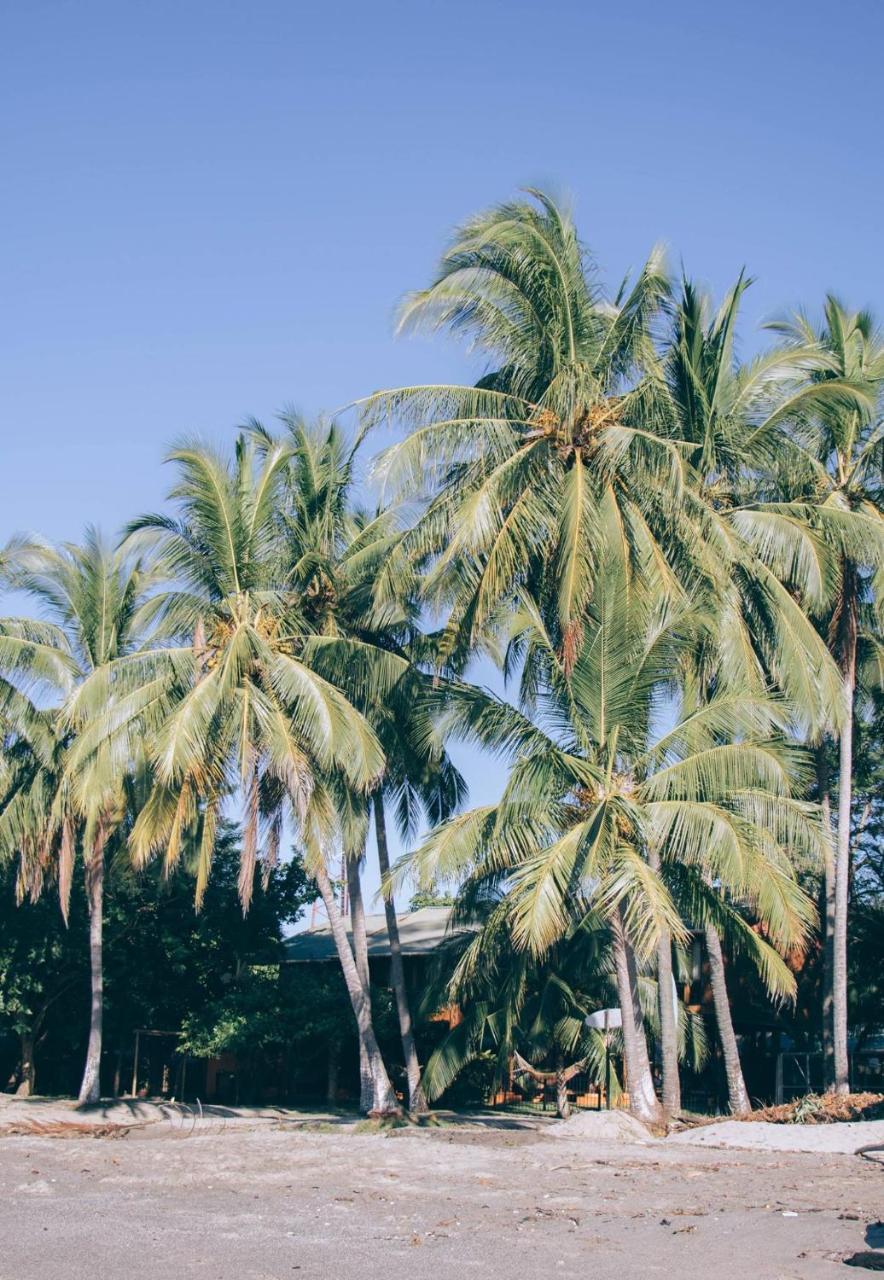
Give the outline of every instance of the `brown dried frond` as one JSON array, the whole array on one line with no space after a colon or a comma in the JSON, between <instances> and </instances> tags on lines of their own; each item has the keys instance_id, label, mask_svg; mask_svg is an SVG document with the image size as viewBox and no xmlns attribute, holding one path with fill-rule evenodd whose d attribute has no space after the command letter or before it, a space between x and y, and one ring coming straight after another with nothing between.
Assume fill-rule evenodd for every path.
<instances>
[{"instance_id":1,"label":"brown dried frond","mask_svg":"<svg viewBox=\"0 0 884 1280\"><path fill-rule=\"evenodd\" d=\"M58 862L58 883L60 904L64 922L68 923L75 850L73 823L70 817L66 816L63 823Z\"/></svg>"},{"instance_id":2,"label":"brown dried frond","mask_svg":"<svg viewBox=\"0 0 884 1280\"><path fill-rule=\"evenodd\" d=\"M569 678L573 672L583 642L584 632L583 622L579 619L572 619L566 626L563 636L561 648L561 657L565 677Z\"/></svg>"}]
</instances>

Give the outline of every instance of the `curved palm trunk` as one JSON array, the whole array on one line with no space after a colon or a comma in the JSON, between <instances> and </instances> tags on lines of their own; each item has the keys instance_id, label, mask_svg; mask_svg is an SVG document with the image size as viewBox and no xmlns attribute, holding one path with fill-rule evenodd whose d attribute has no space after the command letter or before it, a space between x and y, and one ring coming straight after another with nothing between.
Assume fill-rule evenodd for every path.
<instances>
[{"instance_id":1,"label":"curved palm trunk","mask_svg":"<svg viewBox=\"0 0 884 1280\"><path fill-rule=\"evenodd\" d=\"M704 935L709 963L716 1023L724 1059L730 1112L737 1115L744 1114L752 1110L742 1071L737 1043L732 1021L726 983L724 962L719 935L712 926L707 926Z\"/></svg>"},{"instance_id":2,"label":"curved palm trunk","mask_svg":"<svg viewBox=\"0 0 884 1280\"><path fill-rule=\"evenodd\" d=\"M372 1111L381 1114L399 1111L398 1105L373 1029L368 993L361 982L342 916L336 900L325 867L320 867L316 873L316 880L326 911L360 1036L364 1041L372 1074L373 1086Z\"/></svg>"},{"instance_id":3,"label":"curved palm trunk","mask_svg":"<svg viewBox=\"0 0 884 1280\"><path fill-rule=\"evenodd\" d=\"M661 1037L663 1080L663 1107L668 1117L676 1116L681 1110L681 1097L678 1055L678 1031L673 994L674 989L671 933L662 929L657 948L658 996Z\"/></svg>"},{"instance_id":4,"label":"curved palm trunk","mask_svg":"<svg viewBox=\"0 0 884 1280\"><path fill-rule=\"evenodd\" d=\"M638 993L638 983L634 952L626 934L622 912L619 907L611 923L616 982L622 1017L622 1031L624 1062L630 1112L645 1123L659 1125L664 1124L664 1113L655 1093Z\"/></svg>"},{"instance_id":5,"label":"curved palm trunk","mask_svg":"<svg viewBox=\"0 0 884 1280\"><path fill-rule=\"evenodd\" d=\"M832 977L834 1087L836 1093L849 1093L847 936L849 901L850 850L852 792L853 717L853 700L855 680L856 639L854 634L848 652L845 667L844 688L846 705L846 719L840 736L837 836L835 863L835 879Z\"/></svg>"},{"instance_id":6,"label":"curved palm trunk","mask_svg":"<svg viewBox=\"0 0 884 1280\"><path fill-rule=\"evenodd\" d=\"M102 1048L103 1000L103 910L104 848L102 840L94 851L86 869L86 883L89 917L90 979L91 996L89 1037L84 1072L78 1098L78 1105L82 1106L96 1103L100 1100L100 1072Z\"/></svg>"},{"instance_id":7,"label":"curved palm trunk","mask_svg":"<svg viewBox=\"0 0 884 1280\"><path fill-rule=\"evenodd\" d=\"M396 1002L409 1094L409 1110L416 1114L426 1114L429 1108L421 1084L421 1076L406 985L396 910L392 892L386 885L390 867L383 798L382 793L377 791L373 799L373 804L377 849L390 951L390 965L391 981Z\"/></svg>"},{"instance_id":8,"label":"curved palm trunk","mask_svg":"<svg viewBox=\"0 0 884 1280\"><path fill-rule=\"evenodd\" d=\"M834 1060L834 935L835 913L835 863L832 851L827 847L824 864L822 917L823 931L821 1025L824 1081L827 1088L832 1088L835 1079ZM821 742L816 749L817 791L827 838L832 836L828 764L825 743Z\"/></svg>"},{"instance_id":9,"label":"curved palm trunk","mask_svg":"<svg viewBox=\"0 0 884 1280\"><path fill-rule=\"evenodd\" d=\"M361 889L361 879L357 859L346 859L346 870L354 957L359 978L368 997L370 1008L371 988L364 905ZM357 1027L359 1056L360 1092L360 1110L366 1113L372 1109L374 1084L372 1070L367 1046L361 1030Z\"/></svg>"},{"instance_id":10,"label":"curved palm trunk","mask_svg":"<svg viewBox=\"0 0 884 1280\"><path fill-rule=\"evenodd\" d=\"M556 1112L559 1119L570 1119L571 1109L568 1093L568 1082L564 1070L560 1068L555 1072Z\"/></svg>"},{"instance_id":11,"label":"curved palm trunk","mask_svg":"<svg viewBox=\"0 0 884 1280\"><path fill-rule=\"evenodd\" d=\"M535 1067L515 1050L511 1060L511 1073L514 1064L520 1073L528 1075L544 1086L550 1083L554 1084L557 1116L561 1119L569 1119L571 1114L571 1106L568 1094L568 1087L571 1080L585 1068L586 1060L582 1059L567 1067L560 1053L556 1055L557 1063L555 1071L542 1071Z\"/></svg>"}]
</instances>

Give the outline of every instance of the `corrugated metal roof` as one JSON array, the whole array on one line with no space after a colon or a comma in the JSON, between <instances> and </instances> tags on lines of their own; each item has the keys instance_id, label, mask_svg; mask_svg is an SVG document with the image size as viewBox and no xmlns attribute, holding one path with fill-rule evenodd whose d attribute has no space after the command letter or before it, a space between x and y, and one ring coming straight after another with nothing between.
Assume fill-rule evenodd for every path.
<instances>
[{"instance_id":1,"label":"corrugated metal roof","mask_svg":"<svg viewBox=\"0 0 884 1280\"><path fill-rule=\"evenodd\" d=\"M432 952L451 935L448 928L452 911L449 907L427 907L416 911L400 914L398 918L402 955L424 955ZM284 945L287 962L325 961L338 959L333 938L328 922L320 926L308 929L285 940ZM366 930L369 957L389 957L390 951L385 916L378 914L366 916Z\"/></svg>"}]
</instances>

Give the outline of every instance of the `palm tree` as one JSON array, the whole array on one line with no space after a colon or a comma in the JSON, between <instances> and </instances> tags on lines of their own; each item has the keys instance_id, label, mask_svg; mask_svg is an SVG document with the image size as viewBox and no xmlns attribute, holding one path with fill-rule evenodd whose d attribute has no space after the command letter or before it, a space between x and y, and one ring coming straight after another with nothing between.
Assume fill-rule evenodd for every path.
<instances>
[{"instance_id":1,"label":"palm tree","mask_svg":"<svg viewBox=\"0 0 884 1280\"><path fill-rule=\"evenodd\" d=\"M381 882L386 886L389 863L385 797L392 800L402 834L413 834L423 811L435 822L447 816L463 797L463 782L445 753L417 740L409 711L429 684L418 668L419 659L426 665L430 638L419 637L418 575L402 550L402 530L394 509L363 510L353 502L359 436L349 441L336 422L310 427L294 413L283 417L290 454L277 513L279 545L288 577L309 605L312 624L323 636L345 636L355 644L398 656L404 669L395 687L380 697L373 694L357 668L336 675L376 731L384 751L387 769L370 796ZM392 892L385 887L383 897L391 955L390 976L396 1002L409 1094L409 1108L414 1114L426 1110ZM347 798L353 824L347 865L354 957L368 990L368 961L359 867L364 855L368 813L357 797ZM251 427L262 450L273 446L273 437L256 422Z\"/></svg>"},{"instance_id":2,"label":"palm tree","mask_svg":"<svg viewBox=\"0 0 884 1280\"><path fill-rule=\"evenodd\" d=\"M579 645L583 617L600 564L598 551L602 504L613 501L627 546L671 590L672 570L717 573L714 561L704 559L704 538L680 512L685 473L680 442L672 437L671 414L655 338L670 288L662 253L655 248L634 284L610 299L603 294L570 217L543 192L530 192L531 200L503 205L474 217L457 232L431 287L405 300L400 328L426 327L464 333L488 362L488 370L475 386L420 386L377 392L361 404L365 428L387 418L415 428L408 437L381 456L377 472L400 493L430 499L404 546L431 563L424 590L431 605L451 608L444 657L486 642L520 589L543 594L555 603L550 622L568 668Z\"/></svg>"},{"instance_id":3,"label":"palm tree","mask_svg":"<svg viewBox=\"0 0 884 1280\"><path fill-rule=\"evenodd\" d=\"M493 1053L496 1086L505 1085L512 1074L555 1089L557 1114L563 1119L569 1116L568 1086L576 1075L588 1070L602 1080L606 1053L602 1035L586 1027L585 1018L601 1003L609 1004L610 959L603 944L604 927L587 919L540 959L513 946L508 925L506 897L493 897L478 914L484 917L479 931L454 933L445 950L435 981L431 979L421 1005L432 1014L442 1005L456 1005L462 1014L431 1055L424 1074L424 1086L431 1100L438 1098L468 1064L483 1054ZM477 904L473 895L457 909L460 922L475 923Z\"/></svg>"},{"instance_id":4,"label":"palm tree","mask_svg":"<svg viewBox=\"0 0 884 1280\"><path fill-rule=\"evenodd\" d=\"M824 1009L832 1008L833 1086L837 1092L849 1092L847 984L847 940L850 868L854 725L858 664L864 647L879 647L884 569L884 429L879 418L884 374L884 339L869 312L850 312L831 294L824 305L824 322L819 331L801 314L770 326L784 336L789 350L815 342L827 358L820 368L810 372L809 388L823 392L841 382L853 385L867 399L819 401L813 414L792 425L785 462L777 474L780 497L787 499L787 510L801 512L829 554L827 588L807 604L816 615L841 675L843 720L840 724L835 858L826 876L826 974L824 984ZM820 790L825 803L828 799L827 779L822 775Z\"/></svg>"},{"instance_id":5,"label":"palm tree","mask_svg":"<svg viewBox=\"0 0 884 1280\"><path fill-rule=\"evenodd\" d=\"M792 751L770 737L783 713L770 699L725 689L694 709L685 701L670 730L654 733L662 696L672 692L703 623L686 608L661 610L608 541L605 569L588 608L582 643L568 672L535 604L527 599L513 622L525 654L523 685L532 687L539 724L487 694L464 687L450 690L444 729L469 734L514 759L501 802L443 823L406 864L426 881L466 875L495 876L506 884L515 944L540 955L592 909L608 922L621 1011L626 1078L632 1110L645 1121L660 1122L663 1115L654 1093L639 995L639 963L653 953L663 928L677 941L685 937L685 924L666 882L677 871L682 904L690 893L692 925L727 917L743 948L764 968L769 987L791 995L795 980L777 951L803 942L814 920L813 905L798 885L792 861L796 849L818 857L823 841L813 808L791 798ZM764 923L765 937L723 899L729 893Z\"/></svg>"},{"instance_id":6,"label":"palm tree","mask_svg":"<svg viewBox=\"0 0 884 1280\"><path fill-rule=\"evenodd\" d=\"M802 508L784 505L774 482L794 448L791 426L817 413L858 409L869 402L860 387L845 377L817 377L832 363L816 341L806 340L774 348L743 364L735 358L736 328L741 300L751 281L741 275L716 312L709 297L686 279L674 311L671 335L663 362L674 430L682 444L691 478L683 500L729 564L729 577L700 584L718 621L715 657L716 679L734 679L763 690L774 684L790 699L796 716L814 734L838 719L841 695L838 672L802 604L822 599L827 571L825 552Z\"/></svg>"},{"instance_id":7,"label":"palm tree","mask_svg":"<svg viewBox=\"0 0 884 1280\"><path fill-rule=\"evenodd\" d=\"M349 442L337 423L310 425L295 413L283 414L288 459L276 515L280 578L293 584L305 600L312 627L325 637L345 634L357 642L393 649L409 620L398 597L391 600L381 618L373 588L395 555L400 532L389 513L378 512L374 518L353 506L352 495L359 438ZM349 901L353 958L371 1010L370 974L361 878L368 827L368 807L364 798L350 794L341 798L349 814L351 831L345 858L347 897ZM373 1107L373 1087L369 1048L360 1033L360 1103L365 1111ZM392 974L401 1018L404 1005L407 1026L402 1035L414 1055L404 984L400 992L396 980L402 978L402 967L393 958ZM274 437L255 421L250 426L260 451L274 447ZM349 690L357 703L365 694L365 682L357 675ZM329 671L330 677L347 681L346 673Z\"/></svg>"},{"instance_id":8,"label":"palm tree","mask_svg":"<svg viewBox=\"0 0 884 1280\"><path fill-rule=\"evenodd\" d=\"M282 442L257 451L253 434L242 434L232 460L198 444L186 444L171 453L180 475L171 492L177 515L147 515L131 524L130 538L152 546L157 568L171 583L153 603L163 633L175 639L114 666L111 683L117 694L113 711L96 730L95 741L148 738L155 785L135 822L130 843L138 863L162 851L168 869L176 864L187 841L195 839L198 853L197 900L205 893L220 810L229 795L238 794L243 804L240 894L244 910L248 908L257 860L262 854L267 868L275 865L285 821L292 823L303 843L332 927L356 1021L371 1059L375 1109L385 1111L397 1105L371 1025L370 1003L355 963L327 869L345 822L338 802L341 794L368 792L384 770L383 752L369 724L332 680L319 673L317 667L355 668L382 693L397 677L402 666L394 656L339 636L323 634L316 624L316 601L285 568L277 537L277 507L291 450ZM108 691L99 684L86 691L93 702L105 703Z\"/></svg>"},{"instance_id":9,"label":"palm tree","mask_svg":"<svg viewBox=\"0 0 884 1280\"><path fill-rule=\"evenodd\" d=\"M431 683L413 667L398 683L392 695L372 708L370 714L384 748L388 766L383 782L373 793L372 800L376 845L391 957L391 980L396 1000L409 1090L409 1108L416 1114L427 1110L427 1104L423 1089L403 964L397 915L392 884L386 816L387 799L392 802L400 835L406 840L416 834L421 815L426 815L431 825L437 825L458 808L466 794L464 781L441 745L424 739L412 713L415 706L432 700L435 692Z\"/></svg>"},{"instance_id":10,"label":"palm tree","mask_svg":"<svg viewBox=\"0 0 884 1280\"><path fill-rule=\"evenodd\" d=\"M679 436L694 445L688 460L697 477L691 492L714 511L722 526L737 537L732 587L715 602L729 659L739 658L745 677L775 681L790 697L807 734L817 738L841 724L845 703L843 668L847 658L832 644L833 661L820 660L824 639L812 633L814 615L833 613L831 602L844 596L834 564L851 558L881 563L884 544L874 516L875 498L865 504L854 489L857 477L873 475L876 448L870 419L884 362L880 351L857 348L874 341L868 318L847 317L830 299L831 336L816 333L804 318L769 326L786 335L787 342L740 366L733 355L739 303L750 282L742 275L715 314L707 297L687 280L683 284L665 364ZM834 868L826 852L826 972L831 975L834 938ZM849 482L860 501L845 501L836 493L839 475L846 481L849 467L832 441L852 438L857 471ZM829 800L824 747L817 746L818 791L828 823ZM831 1015L829 978L824 1004L824 1042ZM722 995L715 1005L729 1023L728 1005ZM720 949L720 939L709 937L710 961ZM732 1029L721 1028L736 1057ZM723 985L723 967L712 966ZM738 1081L730 1103L742 1090Z\"/></svg>"},{"instance_id":11,"label":"palm tree","mask_svg":"<svg viewBox=\"0 0 884 1280\"><path fill-rule=\"evenodd\" d=\"M47 874L55 874L66 920L76 851L82 855L88 902L91 990L89 1045L79 1097L81 1105L99 1101L103 1006L103 898L106 861L130 812L125 772L106 748L94 751L78 768L73 761L81 742L90 731L89 718L78 701L87 683L105 682L111 667L139 651L150 616L151 575L136 556L108 549L94 529L88 529L82 546L66 544L58 548L20 541L6 556L9 582L32 597L45 615L45 622L6 618L0 625L0 679L6 734L5 752L17 760L0 805L0 853L21 857L21 888L37 895Z\"/></svg>"},{"instance_id":12,"label":"palm tree","mask_svg":"<svg viewBox=\"0 0 884 1280\"><path fill-rule=\"evenodd\" d=\"M656 950L656 959L661 1058L662 1062L662 1106L667 1117L676 1117L682 1110L681 1082L679 1067L678 1042L679 1025L677 1007L672 994L676 989L673 973L673 942L670 930L663 923L660 927ZM654 853L649 856L649 862L653 870L660 872L660 858Z\"/></svg>"},{"instance_id":13,"label":"palm tree","mask_svg":"<svg viewBox=\"0 0 884 1280\"><path fill-rule=\"evenodd\" d=\"M811 358L805 349L765 356L742 369L734 361L734 327L745 280L741 279L717 317L710 321L706 300L686 284L671 342L661 350L655 332L671 291L659 251L652 254L635 287L610 303L599 293L570 219L547 196L532 192L535 201L502 206L474 219L458 232L431 288L406 300L401 323L465 331L489 361L489 372L472 388L430 385L377 393L363 403L366 426L387 415L416 429L382 458L379 472L410 495L425 492L430 501L405 544L433 564L424 588L432 605L452 607L443 656L465 654L503 626L514 595L521 590L542 605L545 624L569 673L599 570L605 507L614 507L621 537L645 575L653 574L661 600L687 594L714 602L719 624L706 644L715 650L716 677L763 695L774 678L816 726L826 721L838 704L837 674L811 623L782 579L782 560L795 561L800 537L779 514L730 497L736 475L744 479L748 436L756 464L787 418L818 402L844 403L846 391L839 383L809 390L804 376ZM674 1018L664 995L661 1007L667 1105L679 1109ZM657 951L661 993L669 987L672 949L664 927Z\"/></svg>"}]
</instances>

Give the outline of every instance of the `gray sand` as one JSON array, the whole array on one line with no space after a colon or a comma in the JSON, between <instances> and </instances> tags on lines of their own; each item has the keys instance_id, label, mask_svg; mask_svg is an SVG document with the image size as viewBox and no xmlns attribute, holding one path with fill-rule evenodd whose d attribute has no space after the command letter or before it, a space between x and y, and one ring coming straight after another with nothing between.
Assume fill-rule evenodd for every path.
<instances>
[{"instance_id":1,"label":"gray sand","mask_svg":"<svg viewBox=\"0 0 884 1280\"><path fill-rule=\"evenodd\" d=\"M473 1124L359 1135L350 1124L311 1131L268 1112L262 1118L210 1116L204 1129L166 1119L118 1138L5 1137L0 1143L0 1280L289 1280L293 1277L352 1280L445 1280L453 1276L619 1278L674 1275L686 1280L719 1274L765 1280L838 1276L842 1257L877 1241L873 1225L884 1216L884 1169L852 1155L711 1149L686 1139L650 1140L639 1134L613 1133L610 1120L578 1118L572 1130L491 1117Z\"/></svg>"}]
</instances>

